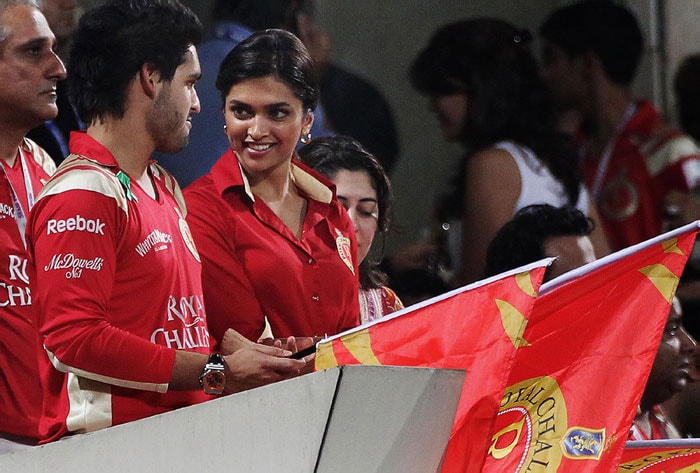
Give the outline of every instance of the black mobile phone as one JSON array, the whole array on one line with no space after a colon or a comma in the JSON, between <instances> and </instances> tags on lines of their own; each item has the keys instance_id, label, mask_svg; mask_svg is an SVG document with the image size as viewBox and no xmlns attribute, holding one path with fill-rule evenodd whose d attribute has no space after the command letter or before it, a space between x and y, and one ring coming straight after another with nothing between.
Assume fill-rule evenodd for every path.
<instances>
[{"instance_id":1,"label":"black mobile phone","mask_svg":"<svg viewBox=\"0 0 700 473\"><path fill-rule=\"evenodd\" d=\"M294 353L290 356L290 358L295 359L300 359L305 357L306 356L314 354L316 351L316 345L314 344L304 349Z\"/></svg>"}]
</instances>

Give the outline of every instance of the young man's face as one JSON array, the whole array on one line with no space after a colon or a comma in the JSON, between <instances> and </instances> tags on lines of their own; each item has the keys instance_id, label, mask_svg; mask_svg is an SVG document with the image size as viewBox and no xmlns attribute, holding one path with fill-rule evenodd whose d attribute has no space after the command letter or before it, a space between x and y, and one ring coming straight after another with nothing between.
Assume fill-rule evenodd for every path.
<instances>
[{"instance_id":1,"label":"young man's face","mask_svg":"<svg viewBox=\"0 0 700 473\"><path fill-rule=\"evenodd\" d=\"M18 5L7 8L0 16L0 22L9 34L0 44L0 123L15 127L20 126L28 130L56 116L58 111L56 104L56 82L66 78L65 67L53 50L55 38L43 14L34 7L26 5Z\"/></svg>"},{"instance_id":2,"label":"young man's face","mask_svg":"<svg viewBox=\"0 0 700 473\"><path fill-rule=\"evenodd\" d=\"M540 68L540 76L547 86L553 103L556 109L560 111L575 110L580 110L582 104L585 100L584 96L585 86L582 71L582 57L572 58L561 47L545 41L543 52L542 64Z\"/></svg>"},{"instance_id":3,"label":"young man's face","mask_svg":"<svg viewBox=\"0 0 700 473\"><path fill-rule=\"evenodd\" d=\"M570 235L561 235L547 238L544 242L543 247L545 256L558 258L552 264L551 268L547 273L547 280L552 279L560 275L596 260L592 243L588 236Z\"/></svg>"},{"instance_id":4,"label":"young man's face","mask_svg":"<svg viewBox=\"0 0 700 473\"><path fill-rule=\"evenodd\" d=\"M194 86L202 74L196 48L191 45L188 50L186 61L178 67L171 82L159 82L159 88L154 102L154 106L147 125L156 145L156 150L165 153L176 153L187 145L189 141L189 134L192 126L191 114L200 112L200 103Z\"/></svg>"}]
</instances>

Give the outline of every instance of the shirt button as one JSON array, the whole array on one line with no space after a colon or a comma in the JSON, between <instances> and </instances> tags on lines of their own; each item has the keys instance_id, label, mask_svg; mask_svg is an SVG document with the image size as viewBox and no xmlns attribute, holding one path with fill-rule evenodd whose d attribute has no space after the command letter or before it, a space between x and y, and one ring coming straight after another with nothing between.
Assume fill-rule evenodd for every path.
<instances>
[{"instance_id":1,"label":"shirt button","mask_svg":"<svg viewBox=\"0 0 700 473\"><path fill-rule=\"evenodd\" d=\"M312 298L313 301L318 302L320 299L321 298L317 295L313 295Z\"/></svg>"},{"instance_id":2,"label":"shirt button","mask_svg":"<svg viewBox=\"0 0 700 473\"><path fill-rule=\"evenodd\" d=\"M309 258L308 262L309 264L313 264L314 261L313 258Z\"/></svg>"}]
</instances>

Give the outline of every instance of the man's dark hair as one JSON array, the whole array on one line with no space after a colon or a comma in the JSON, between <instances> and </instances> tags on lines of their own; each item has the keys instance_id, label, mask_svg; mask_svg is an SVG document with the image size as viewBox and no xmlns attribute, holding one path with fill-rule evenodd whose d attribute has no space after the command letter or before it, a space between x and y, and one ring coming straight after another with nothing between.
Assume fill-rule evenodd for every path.
<instances>
[{"instance_id":1,"label":"man's dark hair","mask_svg":"<svg viewBox=\"0 0 700 473\"><path fill-rule=\"evenodd\" d=\"M491 242L487 250L485 276L492 276L545 258L544 242L549 238L559 236L587 236L591 234L595 226L593 221L579 210L569 206L559 208L546 204L538 204L524 207L517 212L512 219L499 230Z\"/></svg>"},{"instance_id":2,"label":"man's dark hair","mask_svg":"<svg viewBox=\"0 0 700 473\"><path fill-rule=\"evenodd\" d=\"M547 17L540 29L540 35L550 43L563 49L571 59L590 52L599 58L606 73L610 80L621 85L629 85L633 80L643 52L643 37L635 16L627 9L608 0L590 0L557 9Z\"/></svg>"},{"instance_id":3,"label":"man's dark hair","mask_svg":"<svg viewBox=\"0 0 700 473\"><path fill-rule=\"evenodd\" d=\"M68 81L70 95L83 121L88 124L99 118L110 116L120 119L124 115L128 86L144 64L151 64L160 72L161 80L171 81L178 66L185 63L188 46L198 44L202 36L202 27L198 18L191 10L175 0L112 0L85 13L81 18L70 53L68 69L70 71Z\"/></svg>"}]
</instances>

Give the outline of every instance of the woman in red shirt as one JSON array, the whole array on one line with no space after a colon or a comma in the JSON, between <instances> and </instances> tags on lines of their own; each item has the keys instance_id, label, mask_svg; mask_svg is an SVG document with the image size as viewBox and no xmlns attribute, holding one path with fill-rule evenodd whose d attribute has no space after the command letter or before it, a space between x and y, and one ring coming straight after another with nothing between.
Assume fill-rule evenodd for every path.
<instances>
[{"instance_id":1,"label":"woman in red shirt","mask_svg":"<svg viewBox=\"0 0 700 473\"><path fill-rule=\"evenodd\" d=\"M294 159L297 142L308 140L318 97L317 77L309 53L297 37L283 30L266 30L254 34L234 48L222 62L216 85L222 96L226 133L232 146L217 162L209 173L191 184L184 192L189 212L188 219L203 264L202 283L211 334L219 341L227 328L233 328L251 340L269 336L268 326L274 337L317 336L336 333L355 326L359 319L357 246L351 220L335 196L330 182Z\"/></svg>"}]
</instances>

